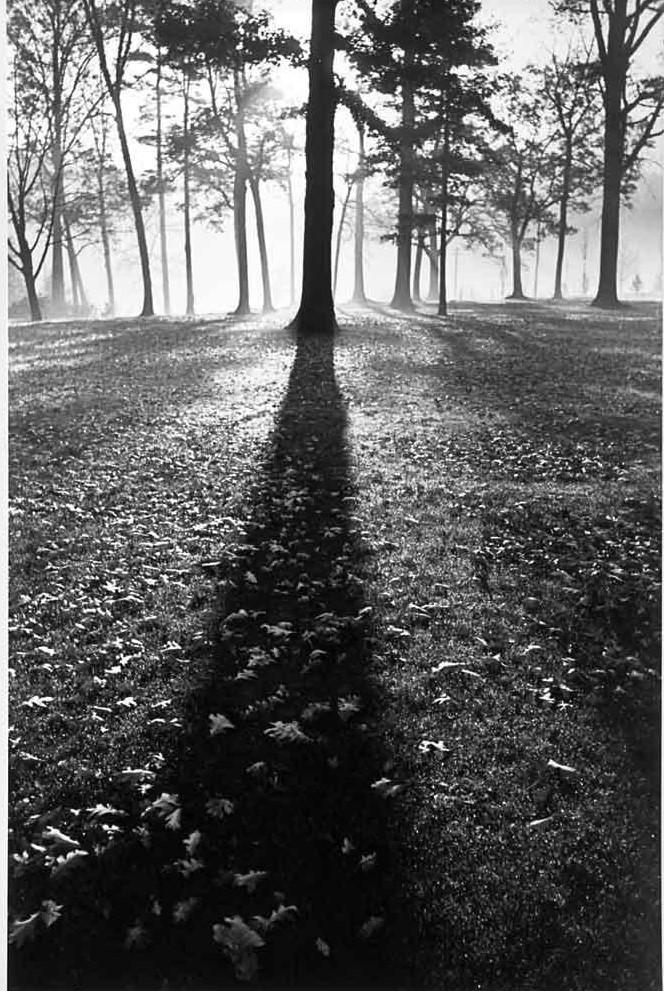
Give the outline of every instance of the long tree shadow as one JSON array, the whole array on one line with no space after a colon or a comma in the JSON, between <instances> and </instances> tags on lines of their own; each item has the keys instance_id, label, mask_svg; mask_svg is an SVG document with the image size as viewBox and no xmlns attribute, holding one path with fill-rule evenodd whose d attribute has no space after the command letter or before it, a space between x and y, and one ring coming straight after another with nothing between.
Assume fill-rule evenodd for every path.
<instances>
[{"instance_id":1,"label":"long tree shadow","mask_svg":"<svg viewBox=\"0 0 664 991\"><path fill-rule=\"evenodd\" d=\"M334 375L332 336L299 339L289 382L255 494L246 543L226 572L217 574L219 597L213 649L191 667L196 672L177 753L169 754L157 778L140 770L118 777L106 812L89 829L116 823L119 833L103 851L54 879L49 897L67 907L66 920L44 933L39 956L16 967L17 987L44 987L53 983L91 987L218 987L257 977L263 987L397 987L401 920L396 918L386 810L400 786L393 782L378 741L380 701L371 681L371 610L365 605L360 574L364 552L351 512L354 495L345 436L346 409Z\"/></svg>"}]
</instances>

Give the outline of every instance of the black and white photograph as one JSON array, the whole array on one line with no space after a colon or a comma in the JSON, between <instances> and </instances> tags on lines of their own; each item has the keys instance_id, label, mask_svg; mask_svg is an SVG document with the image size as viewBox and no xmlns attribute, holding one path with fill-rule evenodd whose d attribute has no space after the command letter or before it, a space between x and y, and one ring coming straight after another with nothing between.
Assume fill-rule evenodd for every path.
<instances>
[{"instance_id":1,"label":"black and white photograph","mask_svg":"<svg viewBox=\"0 0 664 991\"><path fill-rule=\"evenodd\" d=\"M661 402L664 127L664 0L4 0L5 455L5 648L6 945L2 977L12 991L661 991Z\"/></svg>"}]
</instances>

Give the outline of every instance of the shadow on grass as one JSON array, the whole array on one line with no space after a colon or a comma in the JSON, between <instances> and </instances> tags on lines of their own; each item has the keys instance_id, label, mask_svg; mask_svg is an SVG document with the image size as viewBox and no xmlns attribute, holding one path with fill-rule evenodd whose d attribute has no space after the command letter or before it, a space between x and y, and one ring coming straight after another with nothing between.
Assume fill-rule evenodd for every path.
<instances>
[{"instance_id":1,"label":"shadow on grass","mask_svg":"<svg viewBox=\"0 0 664 991\"><path fill-rule=\"evenodd\" d=\"M370 785L386 772L374 725L380 710L369 673L372 639L360 579L363 551L351 515L353 495L345 436L347 412L334 375L333 337L299 339L287 391L255 493L246 543L225 574L220 573L215 645L210 656L196 659L182 736L148 791L149 773L117 783L106 801L123 815L102 812L89 826L85 847L104 840L105 850L51 879L45 896L64 906L62 919L41 936L37 952L18 951L14 964L15 986L218 988L257 974L262 987L388 988L397 986L398 934L403 928L390 912L390 854L386 818L387 798ZM122 828L109 844L100 830L104 822Z\"/></svg>"}]
</instances>

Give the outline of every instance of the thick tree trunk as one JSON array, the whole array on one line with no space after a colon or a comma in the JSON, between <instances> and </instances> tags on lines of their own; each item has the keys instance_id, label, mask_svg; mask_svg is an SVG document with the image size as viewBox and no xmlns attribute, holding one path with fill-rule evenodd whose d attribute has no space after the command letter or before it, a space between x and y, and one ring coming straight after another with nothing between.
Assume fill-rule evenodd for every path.
<instances>
[{"instance_id":1,"label":"thick tree trunk","mask_svg":"<svg viewBox=\"0 0 664 991\"><path fill-rule=\"evenodd\" d=\"M331 281L331 249L334 202L333 179L334 121L336 97L333 67L335 44L335 15L337 0L312 0L312 24L309 69L309 96L306 124L306 179L302 293L300 307L293 323L298 330L307 334L333 332L336 327Z\"/></svg>"},{"instance_id":2,"label":"thick tree trunk","mask_svg":"<svg viewBox=\"0 0 664 991\"><path fill-rule=\"evenodd\" d=\"M164 313L169 316L171 312L169 271L168 262L165 197L163 170L162 112L161 89L161 72L162 68L161 55L161 50L158 46L157 51L156 96L156 129L157 179L160 243L163 302Z\"/></svg>"},{"instance_id":3,"label":"thick tree trunk","mask_svg":"<svg viewBox=\"0 0 664 991\"><path fill-rule=\"evenodd\" d=\"M114 281L112 268L110 239L108 227L104 186L104 172L103 163L101 160L97 172L100 232L104 259L104 264L107 283L107 312L110 317L115 314L115 300Z\"/></svg>"},{"instance_id":4,"label":"thick tree trunk","mask_svg":"<svg viewBox=\"0 0 664 991\"><path fill-rule=\"evenodd\" d=\"M140 199L124 124L123 116L119 97L115 97L114 102L117 128L126 175L128 188L139 252L144 294L141 316L153 316L154 310L151 277L147 241Z\"/></svg>"},{"instance_id":5,"label":"thick tree trunk","mask_svg":"<svg viewBox=\"0 0 664 991\"><path fill-rule=\"evenodd\" d=\"M421 302L421 275L424 250L425 236L422 230L418 231L417 240L413 281L412 297L414 301Z\"/></svg>"},{"instance_id":6,"label":"thick tree trunk","mask_svg":"<svg viewBox=\"0 0 664 991\"><path fill-rule=\"evenodd\" d=\"M610 31L609 48L609 58L613 60L605 76L605 109L603 195L600 253L600 269L598 290L592 305L604 308L616 308L620 305L617 292L617 273L619 240L620 194L624 139L621 116L622 90L622 74L618 65L614 65L619 55L614 51Z\"/></svg>"},{"instance_id":7,"label":"thick tree trunk","mask_svg":"<svg viewBox=\"0 0 664 991\"><path fill-rule=\"evenodd\" d=\"M413 84L407 77L402 84L402 100L401 135L399 159L399 206L397 244L397 268L394 294L390 306L406 312L413 310L410 286L411 272L413 210L414 160L413 135L415 120L415 110Z\"/></svg>"},{"instance_id":8,"label":"thick tree trunk","mask_svg":"<svg viewBox=\"0 0 664 991\"><path fill-rule=\"evenodd\" d=\"M18 244L21 252L21 271L23 276L30 310L31 318L32 322L38 322L43 319L36 286L36 279L34 275L32 257L27 242ZM20 242L23 240L17 231L17 237Z\"/></svg>"},{"instance_id":9,"label":"thick tree trunk","mask_svg":"<svg viewBox=\"0 0 664 991\"><path fill-rule=\"evenodd\" d=\"M345 224L347 210L354 183L350 181L347 187L346 193L342 207L337 233L335 254L333 276L333 297L336 298L338 275L343 229Z\"/></svg>"},{"instance_id":10,"label":"thick tree trunk","mask_svg":"<svg viewBox=\"0 0 664 991\"><path fill-rule=\"evenodd\" d=\"M191 317L194 313L194 299L193 276L191 230L190 175L189 119L189 79L184 81L184 94L183 140L184 148L183 156L184 216L184 237L186 288L186 315Z\"/></svg>"},{"instance_id":11,"label":"thick tree trunk","mask_svg":"<svg viewBox=\"0 0 664 991\"><path fill-rule=\"evenodd\" d=\"M360 306L366 303L364 276L364 183L365 159L364 128L358 124L359 147L357 177L356 182L354 246L354 285L352 301Z\"/></svg>"},{"instance_id":12,"label":"thick tree trunk","mask_svg":"<svg viewBox=\"0 0 664 991\"><path fill-rule=\"evenodd\" d=\"M506 298L521 300L526 298L523 291L522 278L521 253L521 242L517 234L513 232L511 248L512 256L512 268L513 282L512 293Z\"/></svg>"},{"instance_id":13,"label":"thick tree trunk","mask_svg":"<svg viewBox=\"0 0 664 991\"><path fill-rule=\"evenodd\" d=\"M429 287L427 297L428 301L433 302L437 301L439 289L439 263L437 238L435 222L430 225L428 234L429 240L429 250L428 254L429 262Z\"/></svg>"},{"instance_id":14,"label":"thick tree trunk","mask_svg":"<svg viewBox=\"0 0 664 991\"><path fill-rule=\"evenodd\" d=\"M289 216L289 305L294 305L295 299L295 224L294 201L292 182L292 149L290 144L287 149L288 156L287 189Z\"/></svg>"},{"instance_id":15,"label":"thick tree trunk","mask_svg":"<svg viewBox=\"0 0 664 991\"><path fill-rule=\"evenodd\" d=\"M259 182L250 170L248 176L254 206L261 271L263 294L263 312L268 313L274 310L271 291L271 283L269 269L269 262L267 250L264 219Z\"/></svg>"},{"instance_id":16,"label":"thick tree trunk","mask_svg":"<svg viewBox=\"0 0 664 991\"><path fill-rule=\"evenodd\" d=\"M571 141L568 141L566 146L562 188L560 204L557 252L553 299L562 301L562 279L566 238L571 177L572 153Z\"/></svg>"},{"instance_id":17,"label":"thick tree trunk","mask_svg":"<svg viewBox=\"0 0 664 991\"><path fill-rule=\"evenodd\" d=\"M441 220L441 233L439 263L439 280L438 313L439 316L447 316L447 209L447 204L446 181L442 199Z\"/></svg>"}]
</instances>

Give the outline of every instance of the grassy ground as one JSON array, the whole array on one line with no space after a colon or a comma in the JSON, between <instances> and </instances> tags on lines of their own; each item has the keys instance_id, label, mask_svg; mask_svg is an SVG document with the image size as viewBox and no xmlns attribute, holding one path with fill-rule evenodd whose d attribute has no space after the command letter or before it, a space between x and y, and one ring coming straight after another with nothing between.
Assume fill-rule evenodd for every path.
<instances>
[{"instance_id":1,"label":"grassy ground","mask_svg":"<svg viewBox=\"0 0 664 991\"><path fill-rule=\"evenodd\" d=\"M443 323L424 312L406 320L382 309L343 312L337 341L295 341L273 321L117 321L14 329L10 342L11 584L11 963L15 987L218 987L253 978L266 987L400 987L646 991L658 987L659 423L658 311L646 305L607 317L578 307L461 306Z\"/></svg>"}]
</instances>

